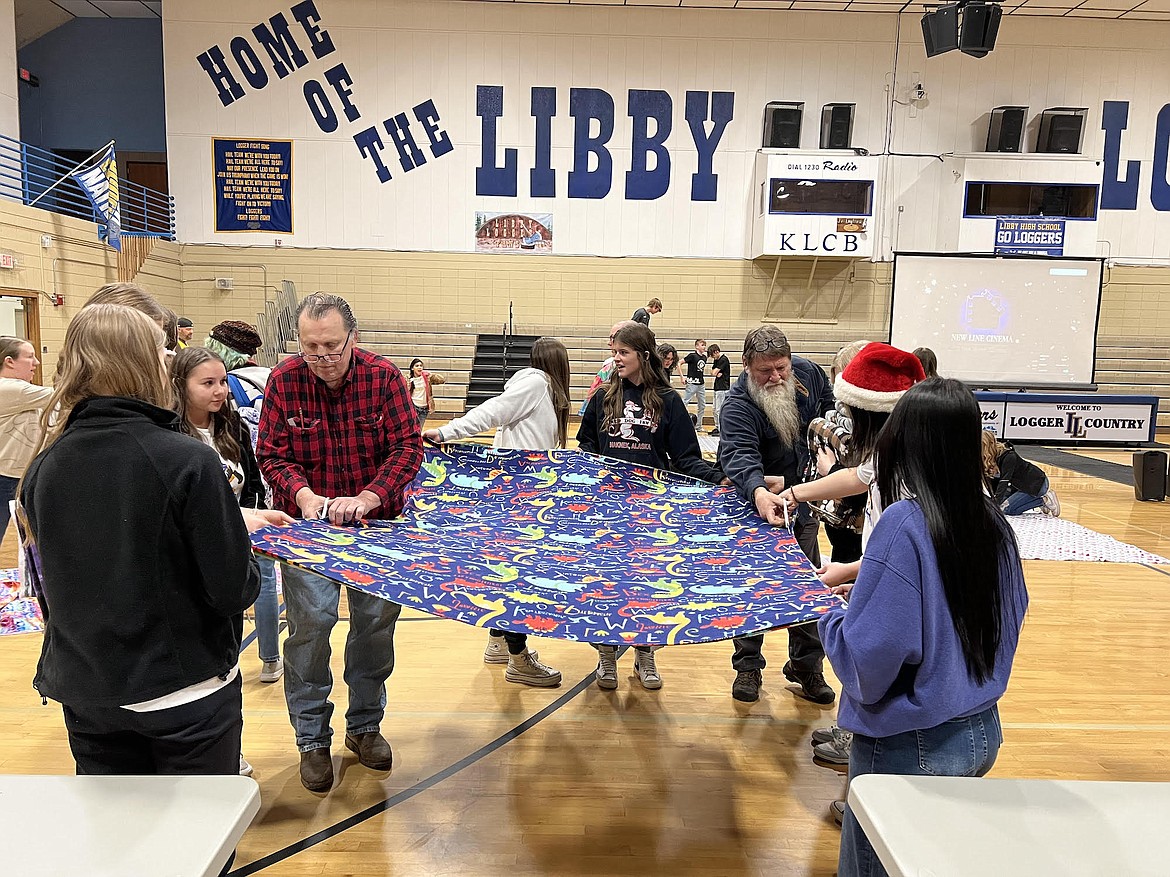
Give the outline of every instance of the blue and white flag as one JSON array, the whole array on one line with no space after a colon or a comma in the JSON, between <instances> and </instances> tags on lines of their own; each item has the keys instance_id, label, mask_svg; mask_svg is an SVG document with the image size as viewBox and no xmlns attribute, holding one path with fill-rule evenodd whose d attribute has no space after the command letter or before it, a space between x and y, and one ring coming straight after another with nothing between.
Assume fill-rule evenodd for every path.
<instances>
[{"instance_id":1,"label":"blue and white flag","mask_svg":"<svg viewBox=\"0 0 1170 877\"><path fill-rule=\"evenodd\" d=\"M95 157L97 163L90 164L88 168L74 171L72 175L92 203L100 223L104 224L104 230L100 232L101 239L120 252L120 235L121 231L118 176L114 146L112 142Z\"/></svg>"}]
</instances>

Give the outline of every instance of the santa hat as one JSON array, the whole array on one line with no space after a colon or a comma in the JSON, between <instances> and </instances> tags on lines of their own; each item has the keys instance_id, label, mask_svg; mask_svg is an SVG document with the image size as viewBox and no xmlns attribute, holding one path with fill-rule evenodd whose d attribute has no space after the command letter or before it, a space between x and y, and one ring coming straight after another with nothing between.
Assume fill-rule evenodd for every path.
<instances>
[{"instance_id":1,"label":"santa hat","mask_svg":"<svg viewBox=\"0 0 1170 877\"><path fill-rule=\"evenodd\" d=\"M880 342L871 342L862 349L835 380L834 391L836 399L852 407L872 412L890 412L907 389L926 378L921 363L913 354Z\"/></svg>"}]
</instances>

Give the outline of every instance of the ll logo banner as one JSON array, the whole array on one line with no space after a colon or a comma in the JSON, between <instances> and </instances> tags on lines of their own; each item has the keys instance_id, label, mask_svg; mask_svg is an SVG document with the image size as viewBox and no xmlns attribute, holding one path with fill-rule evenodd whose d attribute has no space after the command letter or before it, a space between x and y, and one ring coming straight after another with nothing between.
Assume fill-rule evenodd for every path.
<instances>
[{"instance_id":1,"label":"ll logo banner","mask_svg":"<svg viewBox=\"0 0 1170 877\"><path fill-rule=\"evenodd\" d=\"M114 145L112 142L95 156L91 165L72 171L72 176L90 200L94 208L97 220L103 227L99 232L100 238L120 253L120 238L121 228L118 177Z\"/></svg>"}]
</instances>

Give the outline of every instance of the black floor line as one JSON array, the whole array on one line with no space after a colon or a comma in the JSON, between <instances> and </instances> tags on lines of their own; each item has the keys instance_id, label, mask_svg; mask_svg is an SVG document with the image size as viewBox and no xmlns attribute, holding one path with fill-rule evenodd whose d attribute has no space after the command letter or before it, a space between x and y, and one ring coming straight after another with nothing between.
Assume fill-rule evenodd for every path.
<instances>
[{"instance_id":1,"label":"black floor line","mask_svg":"<svg viewBox=\"0 0 1170 877\"><path fill-rule=\"evenodd\" d=\"M242 653L249 645L258 638L258 630L254 630L246 636L241 642L239 651ZM278 634L287 628L287 622L281 622L278 627ZM285 608L283 604L278 604L278 618Z\"/></svg>"},{"instance_id":2,"label":"black floor line","mask_svg":"<svg viewBox=\"0 0 1170 877\"><path fill-rule=\"evenodd\" d=\"M1039 446L1016 445L1015 450L1023 457L1031 461L1066 469L1119 484L1133 485L1132 467L1123 464L1099 460L1067 452L1059 449Z\"/></svg>"},{"instance_id":3,"label":"black floor line","mask_svg":"<svg viewBox=\"0 0 1170 877\"><path fill-rule=\"evenodd\" d=\"M521 723L467 756L394 795L312 835L231 872L227 877L247 877L313 847L398 805L431 788L498 750L547 718L595 683L595 675L591 672L568 691Z\"/></svg>"},{"instance_id":4,"label":"black floor line","mask_svg":"<svg viewBox=\"0 0 1170 877\"><path fill-rule=\"evenodd\" d=\"M1141 563L1140 565L1146 568L1158 573L1166 576L1170 576L1170 571L1165 570L1146 563Z\"/></svg>"}]
</instances>

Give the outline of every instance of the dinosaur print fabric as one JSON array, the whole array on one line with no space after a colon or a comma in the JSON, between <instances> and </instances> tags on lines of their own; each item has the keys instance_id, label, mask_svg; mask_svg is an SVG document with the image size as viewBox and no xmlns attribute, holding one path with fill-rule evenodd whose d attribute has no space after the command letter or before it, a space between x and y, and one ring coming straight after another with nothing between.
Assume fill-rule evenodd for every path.
<instances>
[{"instance_id":1,"label":"dinosaur print fabric","mask_svg":"<svg viewBox=\"0 0 1170 877\"><path fill-rule=\"evenodd\" d=\"M789 530L764 524L732 490L582 452L496 450L472 444L428 449L422 470L410 488L403 517L395 521L373 521L358 527L337 527L313 520L254 533L254 549L344 585L424 612L477 626L599 644L662 645L715 641L813 620L840 602L823 588Z\"/></svg>"}]
</instances>

